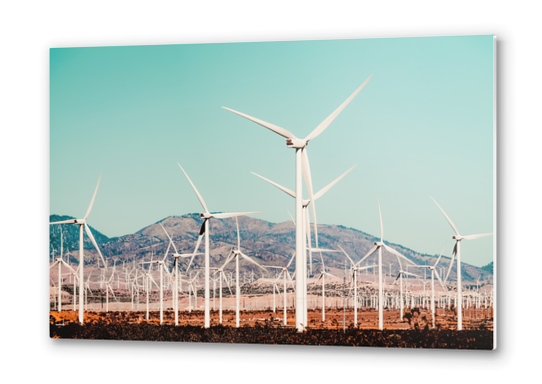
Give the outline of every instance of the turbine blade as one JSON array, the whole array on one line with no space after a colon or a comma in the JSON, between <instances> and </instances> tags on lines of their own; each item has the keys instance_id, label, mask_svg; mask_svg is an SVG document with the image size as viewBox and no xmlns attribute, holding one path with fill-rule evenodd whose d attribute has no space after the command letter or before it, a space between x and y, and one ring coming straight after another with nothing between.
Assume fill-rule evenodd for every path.
<instances>
[{"instance_id":1,"label":"turbine blade","mask_svg":"<svg viewBox=\"0 0 542 384\"><path fill-rule=\"evenodd\" d=\"M251 172L251 173L260 178L264 180L281 190L294 198L296 197L296 196L295 192L291 191L291 190L276 183L264 177L253 172Z\"/></svg>"},{"instance_id":2,"label":"turbine blade","mask_svg":"<svg viewBox=\"0 0 542 384\"><path fill-rule=\"evenodd\" d=\"M98 252L104 264L106 270L107 270L107 266L105 262L104 258L100 250L99 249L95 239L89 228L87 224L84 224L85 230L88 236L91 240L94 246Z\"/></svg>"},{"instance_id":3,"label":"turbine blade","mask_svg":"<svg viewBox=\"0 0 542 384\"><path fill-rule=\"evenodd\" d=\"M294 258L294 257L296 254L297 253L293 252L292 257L291 257L289 262L286 268L287 269L288 269L292 262Z\"/></svg>"},{"instance_id":4,"label":"turbine blade","mask_svg":"<svg viewBox=\"0 0 542 384\"><path fill-rule=\"evenodd\" d=\"M436 269L434 271L439 281L445 292L447 292L447 290L438 273Z\"/></svg>"},{"instance_id":5,"label":"turbine blade","mask_svg":"<svg viewBox=\"0 0 542 384\"><path fill-rule=\"evenodd\" d=\"M64 265L65 265L74 273L76 272L70 265L65 262L66 261L61 260Z\"/></svg>"},{"instance_id":6,"label":"turbine blade","mask_svg":"<svg viewBox=\"0 0 542 384\"><path fill-rule=\"evenodd\" d=\"M351 94L349 98L345 101L330 115L307 136L305 140L308 141L316 137L324 131L329 125L340 113L352 100L367 83L371 79L372 75L352 94Z\"/></svg>"},{"instance_id":7,"label":"turbine blade","mask_svg":"<svg viewBox=\"0 0 542 384\"><path fill-rule=\"evenodd\" d=\"M415 263L409 259L392 248L384 244L384 248L390 252L398 257L400 257L409 262L415 265Z\"/></svg>"},{"instance_id":8,"label":"turbine blade","mask_svg":"<svg viewBox=\"0 0 542 384\"><path fill-rule=\"evenodd\" d=\"M314 195L314 199L316 200L322 196L332 187L345 176L352 170L357 166L357 164L353 166L332 182L325 187L323 188L315 194Z\"/></svg>"},{"instance_id":9,"label":"turbine blade","mask_svg":"<svg viewBox=\"0 0 542 384\"><path fill-rule=\"evenodd\" d=\"M237 216L235 217L237 232L238 248L237 248L240 252L240 239L239 228Z\"/></svg>"},{"instance_id":10,"label":"turbine blade","mask_svg":"<svg viewBox=\"0 0 542 384\"><path fill-rule=\"evenodd\" d=\"M436 201L436 200L431 197L431 198L443 214L451 226L457 236L461 236L460 235L457 229L451 220L440 206Z\"/></svg>"},{"instance_id":11,"label":"turbine blade","mask_svg":"<svg viewBox=\"0 0 542 384\"><path fill-rule=\"evenodd\" d=\"M380 225L381 242L383 242L383 224L381 214L381 209L378 198L377 201L379 211Z\"/></svg>"},{"instance_id":12,"label":"turbine blade","mask_svg":"<svg viewBox=\"0 0 542 384\"><path fill-rule=\"evenodd\" d=\"M309 162L306 148L302 148L302 168L303 176L305 179L305 183L306 183L309 195L311 209L313 214L314 226L315 245L318 248L317 220L315 207L315 203L313 193L312 181Z\"/></svg>"},{"instance_id":13,"label":"turbine blade","mask_svg":"<svg viewBox=\"0 0 542 384\"><path fill-rule=\"evenodd\" d=\"M288 209L287 211L288 213L291 218L292 221L295 227L296 224L295 221L293 217L289 211Z\"/></svg>"},{"instance_id":14,"label":"turbine blade","mask_svg":"<svg viewBox=\"0 0 542 384\"><path fill-rule=\"evenodd\" d=\"M447 281L451 271L455 257L457 250L457 241L456 244L454 246L452 254L452 259L451 259L447 274L444 280L445 281Z\"/></svg>"},{"instance_id":15,"label":"turbine blade","mask_svg":"<svg viewBox=\"0 0 542 384\"><path fill-rule=\"evenodd\" d=\"M220 269L223 270L232 259L232 253L230 249L230 252L227 257L226 260Z\"/></svg>"},{"instance_id":16,"label":"turbine blade","mask_svg":"<svg viewBox=\"0 0 542 384\"><path fill-rule=\"evenodd\" d=\"M101 178L101 174L100 174L97 185L96 187L92 198L90 204L84 217L84 219L86 219L91 211L93 205L97 192L100 182Z\"/></svg>"},{"instance_id":17,"label":"turbine blade","mask_svg":"<svg viewBox=\"0 0 542 384\"><path fill-rule=\"evenodd\" d=\"M195 192L197 197L204 209L206 213L210 213L209 212L206 205L204 200L191 180L180 164L178 163L179 166L187 178L192 187Z\"/></svg>"},{"instance_id":18,"label":"turbine blade","mask_svg":"<svg viewBox=\"0 0 542 384\"><path fill-rule=\"evenodd\" d=\"M351 258L349 256L339 244L339 247L341 250L346 256L351 263L353 267L355 264Z\"/></svg>"},{"instance_id":19,"label":"turbine blade","mask_svg":"<svg viewBox=\"0 0 542 384\"><path fill-rule=\"evenodd\" d=\"M286 138L294 139L296 138L292 133L285 129L280 127L273 124L268 123L264 121L253 117L226 107L221 107L238 115L243 117L256 123L282 136Z\"/></svg>"},{"instance_id":20,"label":"turbine blade","mask_svg":"<svg viewBox=\"0 0 542 384\"><path fill-rule=\"evenodd\" d=\"M376 245L375 244L366 255L359 261L355 264L355 266L360 265L362 261L363 261L373 253L379 247Z\"/></svg>"},{"instance_id":21,"label":"turbine blade","mask_svg":"<svg viewBox=\"0 0 542 384\"><path fill-rule=\"evenodd\" d=\"M314 285L315 287L318 282L319 282L323 275L323 273L320 273L318 278L317 280L310 289L314 288Z\"/></svg>"},{"instance_id":22,"label":"turbine blade","mask_svg":"<svg viewBox=\"0 0 542 384\"><path fill-rule=\"evenodd\" d=\"M169 240L170 244L172 244L174 248L175 252L175 253L179 253L178 252L173 242L172 241L172 240L168 233L165 229L161 223L160 224L160 225L166 234ZM167 256L167 251L166 254Z\"/></svg>"},{"instance_id":23,"label":"turbine blade","mask_svg":"<svg viewBox=\"0 0 542 384\"><path fill-rule=\"evenodd\" d=\"M76 222L76 220L74 219L69 219L71 220L67 220L55 222L48 223L51 225L58 224L75 224Z\"/></svg>"},{"instance_id":24,"label":"turbine blade","mask_svg":"<svg viewBox=\"0 0 542 384\"><path fill-rule=\"evenodd\" d=\"M338 280L338 277L337 277L332 274L327 272L322 272L325 274L331 277L337 278Z\"/></svg>"},{"instance_id":25,"label":"turbine blade","mask_svg":"<svg viewBox=\"0 0 542 384\"><path fill-rule=\"evenodd\" d=\"M302 211L304 211L304 215L306 228L306 235L307 239L306 239L308 246L309 256L310 270L311 275L312 273L312 251L313 253L311 241L310 223L308 211L306 209Z\"/></svg>"},{"instance_id":26,"label":"turbine blade","mask_svg":"<svg viewBox=\"0 0 542 384\"><path fill-rule=\"evenodd\" d=\"M199 235L197 240L193 255L186 269L188 271L191 265L196 254L202 239L203 235L205 232L205 222L209 219L204 219L204 220L200 229Z\"/></svg>"},{"instance_id":27,"label":"turbine blade","mask_svg":"<svg viewBox=\"0 0 542 384\"><path fill-rule=\"evenodd\" d=\"M493 233L487 233L485 234L481 234L473 235L463 236L464 239L471 240L480 238L493 235Z\"/></svg>"},{"instance_id":28,"label":"turbine blade","mask_svg":"<svg viewBox=\"0 0 542 384\"><path fill-rule=\"evenodd\" d=\"M162 262L164 262L168 255L170 247L172 243L171 241L169 244L168 242L168 246L164 257L162 260Z\"/></svg>"},{"instance_id":29,"label":"turbine blade","mask_svg":"<svg viewBox=\"0 0 542 384\"><path fill-rule=\"evenodd\" d=\"M261 265L244 254L240 252L239 254L245 259L250 262L265 270L267 269Z\"/></svg>"},{"instance_id":30,"label":"turbine blade","mask_svg":"<svg viewBox=\"0 0 542 384\"><path fill-rule=\"evenodd\" d=\"M440 260L442 256L444 250L446 246L446 244L445 244L442 249L437 260L433 266L434 267L436 267Z\"/></svg>"},{"instance_id":31,"label":"turbine blade","mask_svg":"<svg viewBox=\"0 0 542 384\"><path fill-rule=\"evenodd\" d=\"M263 212L240 212L238 213L224 213L212 214L211 217L216 218L221 218L219 219L225 218L229 218L239 216L249 215L254 214L258 214Z\"/></svg>"},{"instance_id":32,"label":"turbine blade","mask_svg":"<svg viewBox=\"0 0 542 384\"><path fill-rule=\"evenodd\" d=\"M331 249L315 248L311 248L311 251L314 252L321 252L336 253L340 253L340 251Z\"/></svg>"},{"instance_id":33,"label":"turbine blade","mask_svg":"<svg viewBox=\"0 0 542 384\"><path fill-rule=\"evenodd\" d=\"M60 233L61 237L60 242L60 249L61 247L60 253L60 257L62 260L63 254L63 236L62 227L60 227Z\"/></svg>"}]
</instances>

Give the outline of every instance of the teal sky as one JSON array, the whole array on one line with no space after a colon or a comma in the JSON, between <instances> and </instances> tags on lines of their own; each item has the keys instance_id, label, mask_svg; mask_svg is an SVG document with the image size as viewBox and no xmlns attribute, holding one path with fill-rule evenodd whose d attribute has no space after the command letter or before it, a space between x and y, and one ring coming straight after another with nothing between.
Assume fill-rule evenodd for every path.
<instances>
[{"instance_id":1,"label":"teal sky","mask_svg":"<svg viewBox=\"0 0 542 384\"><path fill-rule=\"evenodd\" d=\"M370 74L374 77L332 124L307 146L315 192L356 163L357 167L316 203L319 224L343 224L375 235L379 233L377 196L383 209L384 239L428 254L438 253L447 242L446 255L451 255L453 232L429 196L436 199L464 235L493 232L493 36L487 36L442 37L146 46L79 48L56 48L50 50L50 213L83 217L101 172L102 180L89 223L109 237L132 233L167 216L201 211L201 207L177 163L183 166L203 196L211 211L263 211L258 217L275 223L289 220L287 209L294 213L294 200L249 173L256 172L294 190L295 151L286 147L283 137L221 108L229 107L288 129L298 137L305 137L349 96ZM493 260L493 237L462 243L462 261L481 266Z\"/></svg>"}]
</instances>

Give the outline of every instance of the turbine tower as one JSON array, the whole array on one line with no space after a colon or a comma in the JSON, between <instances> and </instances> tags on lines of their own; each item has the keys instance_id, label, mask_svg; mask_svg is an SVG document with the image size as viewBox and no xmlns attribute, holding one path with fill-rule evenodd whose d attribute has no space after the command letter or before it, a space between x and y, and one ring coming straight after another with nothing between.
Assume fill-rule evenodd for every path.
<instances>
[{"instance_id":1,"label":"turbine tower","mask_svg":"<svg viewBox=\"0 0 542 384\"><path fill-rule=\"evenodd\" d=\"M296 179L295 183L296 187L295 191L296 195L296 255L304 255L303 248L303 212L302 208L303 204L302 191L302 173L304 173L305 180L309 194L314 221L315 230L316 232L316 215L309 169L305 166L305 172L302 171L302 163L308 164L308 159L306 151L306 147L309 141L319 136L361 90L365 86L372 76L372 74L355 92L321 123L304 139L299 139L287 130L278 126L274 125L240 112L224 107L223 108L254 122L286 138L286 143L288 148L294 148L296 151ZM307 324L303 324L306 310L306 293L303 287L305 281L304 276L306 276L306 261L304 264L304 257L296 257L296 269L298 278L296 280L296 327L299 332L303 331Z\"/></svg>"}]
</instances>

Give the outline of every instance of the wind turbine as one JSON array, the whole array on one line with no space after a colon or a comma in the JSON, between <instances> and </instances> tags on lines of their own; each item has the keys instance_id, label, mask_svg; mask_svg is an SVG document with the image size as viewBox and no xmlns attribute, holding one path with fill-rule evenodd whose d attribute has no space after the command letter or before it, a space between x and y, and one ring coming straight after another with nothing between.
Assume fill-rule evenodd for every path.
<instances>
[{"instance_id":1,"label":"wind turbine","mask_svg":"<svg viewBox=\"0 0 542 384\"><path fill-rule=\"evenodd\" d=\"M471 240L493 235L493 233L480 234L464 236L460 235L456 227L451 220L437 202L431 196L431 198L443 214L455 233L452 237L456 242L452 254L452 258L445 280L446 282L450 273L455 256L457 255L457 303L458 325L458 330L462 330L462 298L461 273L460 250L460 243L463 239L467 240Z\"/></svg>"},{"instance_id":2,"label":"wind turbine","mask_svg":"<svg viewBox=\"0 0 542 384\"><path fill-rule=\"evenodd\" d=\"M163 322L163 270L165 270L167 274L168 273L169 273L166 268L164 262L168 255L171 244L172 243L168 243L168 246L163 259L155 260L156 261L144 262L140 264L156 264L159 266L160 276L160 324L164 323Z\"/></svg>"},{"instance_id":3,"label":"wind turbine","mask_svg":"<svg viewBox=\"0 0 542 384\"><path fill-rule=\"evenodd\" d=\"M357 265L344 250L339 244L339 247L346 256L350 262L351 264L351 269L353 277L354 293L354 326L357 326L358 321L357 320L358 311L357 288L357 272L360 271L369 269L374 267L373 265L361 267L358 267Z\"/></svg>"},{"instance_id":4,"label":"wind turbine","mask_svg":"<svg viewBox=\"0 0 542 384\"><path fill-rule=\"evenodd\" d=\"M310 176L310 170L306 167L302 167L302 163L308 164L308 159L306 151L306 147L309 141L315 138L322 133L368 82L372 76L372 74L355 92L321 123L304 139L299 139L287 130L278 126L266 122L243 113L224 107L223 108L254 122L286 138L286 143L288 148L294 148L296 151L296 188L295 192L296 206L296 255L304 255L303 248L304 239L303 232L303 213L302 208L303 204L302 191L302 172L306 182L309 195L314 221L315 231L317 231L316 223L316 215ZM306 290L302 285L307 283L304 278L306 275L306 263L304 263L304 257L296 257L296 271L298 271L298 277L296 280L296 327L299 332L303 331L305 326L303 324L306 311Z\"/></svg>"},{"instance_id":5,"label":"wind turbine","mask_svg":"<svg viewBox=\"0 0 542 384\"><path fill-rule=\"evenodd\" d=\"M146 319L148 322L149 318L149 296L152 291L152 289L151 280L158 289L160 288L153 278L152 277L152 258L153 256L151 254L151 263L149 263L149 268L147 271L143 270L144 279L145 283L146 297Z\"/></svg>"},{"instance_id":6,"label":"wind turbine","mask_svg":"<svg viewBox=\"0 0 542 384\"><path fill-rule=\"evenodd\" d=\"M184 258L191 257L190 265L195 255L201 255L201 253L195 253L197 252L186 254L179 254L177 249L168 233L160 222L160 225L166 234L169 240L169 243L174 246L175 253L171 255L174 259L174 276L173 274L174 281L173 307L175 314L175 325L178 326L178 313L179 307L178 302L179 286L179 282L180 276L178 272L179 267L179 263L178 258Z\"/></svg>"},{"instance_id":7,"label":"wind turbine","mask_svg":"<svg viewBox=\"0 0 542 384\"><path fill-rule=\"evenodd\" d=\"M114 262L113 271L109 279L105 281L106 299L106 312L108 312L109 294L109 289L113 295L114 299L118 302L115 295L111 285L111 281L112 281L114 277L115 271L116 265L115 267L116 262L117 261Z\"/></svg>"},{"instance_id":8,"label":"wind turbine","mask_svg":"<svg viewBox=\"0 0 542 384\"><path fill-rule=\"evenodd\" d=\"M302 203L303 221L303 239L307 239L303 243L303 265L307 265L306 258L306 250L309 250L309 258L310 272L312 275L312 253L315 252L328 252L337 252L339 251L318 249L318 241L317 232L315 226L315 238L316 248L312 248L311 239L310 224L308 206L312 200L303 199ZM312 196L313 205L316 200L322 196L332 187L352 170L357 165L354 165L349 169L321 190ZM296 193L264 177L253 172L251 173L276 187L290 196L296 199ZM306 273L304 274L302 284L301 284L304 290L303 296L305 300L304 303L303 324L307 324L308 319L306 302L307 298L307 294ZM309 180L309 190L312 191L312 184L308 160L307 158L302 167L305 173L308 169L307 176L307 180ZM295 220L292 218L295 226Z\"/></svg>"},{"instance_id":9,"label":"wind turbine","mask_svg":"<svg viewBox=\"0 0 542 384\"><path fill-rule=\"evenodd\" d=\"M400 284L400 318L401 322L403 320L404 310L403 288L403 275L409 275L417 277L419 277L419 275L402 270L401 265L400 266L399 271L397 276L394 282L396 282L399 278Z\"/></svg>"},{"instance_id":10,"label":"wind turbine","mask_svg":"<svg viewBox=\"0 0 542 384\"><path fill-rule=\"evenodd\" d=\"M383 239L383 228L380 205L378 199L377 201L379 210L380 224L380 238L381 238L379 242L375 242L373 247L361 260L357 262L355 266L359 265L368 257L378 250L378 273L379 289L378 298L379 320L379 329L383 331L383 295L382 272L382 248L384 248L391 253L397 255L395 256L400 257L413 264L413 262L402 255L398 252L384 244Z\"/></svg>"},{"instance_id":11,"label":"wind turbine","mask_svg":"<svg viewBox=\"0 0 542 384\"><path fill-rule=\"evenodd\" d=\"M236 263L236 327L239 327L240 318L239 314L240 306L240 289L239 282L240 284L239 273L239 256L250 262L254 264L265 271L267 269L241 252L240 247L240 239L238 222L237 217L235 217L237 230L237 249L231 250L230 254L227 261L223 267L225 267L227 263L235 259Z\"/></svg>"},{"instance_id":12,"label":"wind turbine","mask_svg":"<svg viewBox=\"0 0 542 384\"><path fill-rule=\"evenodd\" d=\"M252 214L260 213L262 212L221 213L211 214L207 208L204 200L180 164L178 164L188 180L193 189L205 212L200 213L200 217L204 220L200 230L194 253L197 252L202 237L205 233L205 254L204 277L205 296L204 303L204 327L209 329L210 325L210 268L209 262L210 257L209 236L209 219L214 218L222 219Z\"/></svg>"},{"instance_id":13,"label":"wind turbine","mask_svg":"<svg viewBox=\"0 0 542 384\"><path fill-rule=\"evenodd\" d=\"M295 256L295 252L294 252L291 257L289 262L286 267L274 266L266 266L266 268L276 268L281 270L277 277L273 283L273 287L275 287L276 283L281 276L282 275L283 276L284 296L283 301L284 299L283 309L284 313L284 317L283 321L285 326L287 325L287 276L289 276L288 269L290 266ZM280 295L280 290L279 293Z\"/></svg>"},{"instance_id":14,"label":"wind turbine","mask_svg":"<svg viewBox=\"0 0 542 384\"><path fill-rule=\"evenodd\" d=\"M302 199L302 206L304 222L303 229L305 233L303 238L307 237L308 246L310 258L310 270L312 274L312 252L310 226L308 208L308 206L312 200ZM325 187L313 195L313 201L315 201L322 196L332 187L345 176L357 166L355 165L349 169ZM266 181L279 189L295 199L296 197L296 193L268 179L253 172L251 173L260 178ZM317 234L315 231L315 238L317 241ZM292 216L292 220L296 226L295 221ZM318 244L316 241L316 248L318 248Z\"/></svg>"},{"instance_id":15,"label":"wind turbine","mask_svg":"<svg viewBox=\"0 0 542 384\"><path fill-rule=\"evenodd\" d=\"M315 287L318 282L322 279L322 322L325 322L325 278L326 274L329 277L337 278L337 277L325 271L325 266L322 258L322 269L317 280L316 281L311 288Z\"/></svg>"},{"instance_id":16,"label":"wind turbine","mask_svg":"<svg viewBox=\"0 0 542 384\"><path fill-rule=\"evenodd\" d=\"M50 269L57 265L58 265L58 312L62 312L61 287L62 283L61 272L61 265L63 264L67 266L71 271L69 272L75 273L75 270L68 264L63 260L63 236L62 227L60 227L61 241L60 248L60 254L59 256L50 267Z\"/></svg>"},{"instance_id":17,"label":"wind turbine","mask_svg":"<svg viewBox=\"0 0 542 384\"><path fill-rule=\"evenodd\" d=\"M225 275L224 270L225 266L229 263L230 259L231 251L230 251L229 255L226 259L225 263L219 268L215 271L214 275L219 274L219 323L222 324L222 281L224 281L227 285L230 291L230 294L232 294L231 290L230 285Z\"/></svg>"},{"instance_id":18,"label":"wind turbine","mask_svg":"<svg viewBox=\"0 0 542 384\"><path fill-rule=\"evenodd\" d=\"M436 267L440 260L444 249L444 247L434 265L431 266L429 265L418 266L420 267L425 269L425 270L429 269L431 272L431 279L432 297L431 301L432 319L432 328L435 328L435 310L434 287L434 279L435 275L436 275L445 293L446 292L447 292L446 288L443 283L438 273L438 271Z\"/></svg>"},{"instance_id":19,"label":"wind turbine","mask_svg":"<svg viewBox=\"0 0 542 384\"><path fill-rule=\"evenodd\" d=\"M72 224L79 225L79 257L80 255L79 264L79 274L80 292L79 321L82 325L84 321L84 311L82 303L83 303L84 287L84 280L83 276L84 264L83 230L83 227L99 254L107 270L107 266L94 237L87 224L87 218L91 211L101 179L101 174L89 206L83 219L73 219L50 223L50 225L59 224Z\"/></svg>"}]
</instances>

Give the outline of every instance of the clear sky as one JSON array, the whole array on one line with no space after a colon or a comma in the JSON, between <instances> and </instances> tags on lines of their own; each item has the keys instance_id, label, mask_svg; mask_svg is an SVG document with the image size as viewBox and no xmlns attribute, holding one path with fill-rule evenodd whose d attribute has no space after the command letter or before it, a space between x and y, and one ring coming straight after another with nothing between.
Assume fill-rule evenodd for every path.
<instances>
[{"instance_id":1,"label":"clear sky","mask_svg":"<svg viewBox=\"0 0 542 384\"><path fill-rule=\"evenodd\" d=\"M256 217L273 222L289 221L287 209L294 213L294 200L249 172L253 171L294 190L295 150L287 148L283 137L221 108L226 106L285 128L303 139L370 76L374 77L325 131L307 145L315 193L356 163L356 168L316 202L318 223L346 225L375 235L379 233L377 197L382 207L384 239L425 253L436 254L446 244L445 255L451 255L453 231L429 196L433 196L464 235L493 232L493 36L440 37L145 46L50 49L50 213L84 217L100 173L103 179L88 223L109 237L132 233L165 217L203 210L177 163L183 166L203 196L211 211L264 211ZM462 242L462 261L481 266L493 260L493 237Z\"/></svg>"}]
</instances>

